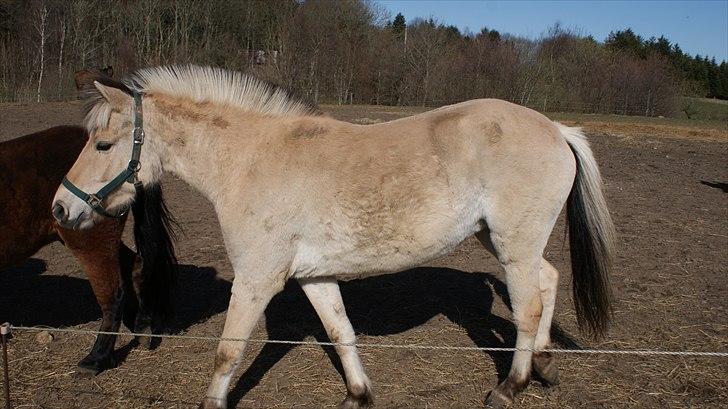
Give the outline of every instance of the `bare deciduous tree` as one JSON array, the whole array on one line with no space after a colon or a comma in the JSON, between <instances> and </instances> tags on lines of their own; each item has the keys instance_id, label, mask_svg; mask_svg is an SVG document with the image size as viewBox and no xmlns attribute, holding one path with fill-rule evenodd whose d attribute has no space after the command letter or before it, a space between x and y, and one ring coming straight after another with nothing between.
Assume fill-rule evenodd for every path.
<instances>
[{"instance_id":1,"label":"bare deciduous tree","mask_svg":"<svg viewBox=\"0 0 728 409\"><path fill-rule=\"evenodd\" d=\"M41 1L38 5L36 13L36 29L38 34L39 64L38 72L37 93L36 102L41 102L41 90L45 65L45 52L47 36L46 29L47 28L48 12L45 2Z\"/></svg>"},{"instance_id":2,"label":"bare deciduous tree","mask_svg":"<svg viewBox=\"0 0 728 409\"><path fill-rule=\"evenodd\" d=\"M175 63L200 63L247 71L281 84L317 102L440 105L468 99L489 97L500 98L539 109L653 115L668 115L677 110L677 95L691 84L677 80L668 61L657 53L635 56L556 25L538 41L506 35L485 28L474 34L430 20L407 21L400 15L393 21L385 10L373 3L362 0L321 1L278 0L204 1L187 0L118 2L111 0L34 0L30 7L22 0L5 0L0 3L0 16L10 16L0 21L0 100L41 100L52 96L59 99L73 96L71 74L81 67L114 65L120 75L140 66ZM58 81L47 81L46 70L55 63ZM46 88L53 83L57 86L51 93Z\"/></svg>"}]
</instances>

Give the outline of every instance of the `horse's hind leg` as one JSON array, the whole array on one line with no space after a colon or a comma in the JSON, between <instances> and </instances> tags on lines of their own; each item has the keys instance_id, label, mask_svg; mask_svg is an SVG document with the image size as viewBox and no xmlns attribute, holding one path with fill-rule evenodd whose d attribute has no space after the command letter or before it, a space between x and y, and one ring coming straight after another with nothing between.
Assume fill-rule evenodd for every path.
<instances>
[{"instance_id":1,"label":"horse's hind leg","mask_svg":"<svg viewBox=\"0 0 728 409\"><path fill-rule=\"evenodd\" d=\"M540 350L551 347L550 331L555 304L559 273L548 261L542 258L539 276L540 282L541 298L543 307L538 329L533 349ZM559 380L558 375L558 369L556 365L555 359L549 352L535 352L532 361L533 368L541 379L545 382L546 386L552 386L558 384Z\"/></svg>"},{"instance_id":2,"label":"horse's hind leg","mask_svg":"<svg viewBox=\"0 0 728 409\"><path fill-rule=\"evenodd\" d=\"M538 232L542 226L534 225L533 236L523 236L524 228L506 229L506 233L482 232L476 235L487 248L492 249L506 271L506 281L513 311L513 316L517 330L516 351L513 356L511 368L507 378L491 391L486 400L486 406L492 408L502 408L512 403L514 396L526 387L530 378L532 354L542 315L542 303L540 282L541 256L550 229L546 232Z\"/></svg>"},{"instance_id":3,"label":"horse's hind leg","mask_svg":"<svg viewBox=\"0 0 728 409\"><path fill-rule=\"evenodd\" d=\"M354 331L346 314L338 283L334 277L306 279L298 280L317 313L323 324L331 341L335 343L353 344L356 340ZM340 406L340 408L352 409L369 407L373 402L370 382L364 371L355 346L351 345L336 345L335 349L340 358L344 370L347 386L347 396Z\"/></svg>"},{"instance_id":4,"label":"horse's hind leg","mask_svg":"<svg viewBox=\"0 0 728 409\"><path fill-rule=\"evenodd\" d=\"M541 263L539 271L539 284L542 307L542 312L534 344L534 349L537 350L547 349L551 347L550 333L555 305L557 288L559 277L559 272L546 260L541 257ZM545 386L553 386L559 384L558 369L554 357L549 352L535 352L532 357L532 367L544 383L545 381ZM476 234L477 237L481 242L491 253L496 254L495 250L489 236L487 231Z\"/></svg>"}]
</instances>

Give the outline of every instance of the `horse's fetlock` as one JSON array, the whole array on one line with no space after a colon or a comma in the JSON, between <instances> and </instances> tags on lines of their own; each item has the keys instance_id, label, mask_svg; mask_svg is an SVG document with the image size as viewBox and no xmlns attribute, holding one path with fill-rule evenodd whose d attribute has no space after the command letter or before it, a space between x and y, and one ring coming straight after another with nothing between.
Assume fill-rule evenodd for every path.
<instances>
[{"instance_id":1,"label":"horse's fetlock","mask_svg":"<svg viewBox=\"0 0 728 409\"><path fill-rule=\"evenodd\" d=\"M372 406L374 402L370 387L366 384L357 384L348 386L346 399L340 404L339 409L359 409L368 408Z\"/></svg>"},{"instance_id":2,"label":"horse's fetlock","mask_svg":"<svg viewBox=\"0 0 728 409\"><path fill-rule=\"evenodd\" d=\"M205 397L198 407L200 409L227 409L227 401L224 399Z\"/></svg>"}]
</instances>

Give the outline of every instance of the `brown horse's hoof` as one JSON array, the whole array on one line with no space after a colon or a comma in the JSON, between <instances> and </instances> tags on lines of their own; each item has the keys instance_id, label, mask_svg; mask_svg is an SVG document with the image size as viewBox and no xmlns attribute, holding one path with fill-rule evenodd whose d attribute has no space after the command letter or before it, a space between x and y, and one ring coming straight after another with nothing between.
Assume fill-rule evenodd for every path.
<instances>
[{"instance_id":1,"label":"brown horse's hoof","mask_svg":"<svg viewBox=\"0 0 728 409\"><path fill-rule=\"evenodd\" d=\"M366 386L363 388L363 392L355 393L357 392L348 391L346 399L339 405L339 409L362 409L371 407L373 404L373 397L369 388L370 387Z\"/></svg>"},{"instance_id":2,"label":"brown horse's hoof","mask_svg":"<svg viewBox=\"0 0 728 409\"><path fill-rule=\"evenodd\" d=\"M153 350L154 348L154 338L150 336L139 336L137 340L140 346L147 350Z\"/></svg>"},{"instance_id":3,"label":"brown horse's hoof","mask_svg":"<svg viewBox=\"0 0 728 409\"><path fill-rule=\"evenodd\" d=\"M559 374L555 359L550 353L544 352L540 353L534 353L532 358L533 368L545 387L552 387L559 384Z\"/></svg>"},{"instance_id":4,"label":"brown horse's hoof","mask_svg":"<svg viewBox=\"0 0 728 409\"><path fill-rule=\"evenodd\" d=\"M100 373L100 371L95 370L78 366L72 375L74 378L81 379L90 379L94 377Z\"/></svg>"},{"instance_id":5,"label":"brown horse's hoof","mask_svg":"<svg viewBox=\"0 0 728 409\"><path fill-rule=\"evenodd\" d=\"M77 368L74 375L80 378L89 378L97 375L107 369L110 369L116 367L116 362L112 354L105 356L97 357L93 353L88 355L77 364Z\"/></svg>"},{"instance_id":6,"label":"brown horse's hoof","mask_svg":"<svg viewBox=\"0 0 728 409\"><path fill-rule=\"evenodd\" d=\"M152 330L150 326L145 326L147 327L137 329L135 332L139 334L143 334L136 337L138 343L143 349L150 350L154 349L154 341L155 341L154 337L148 335L152 335Z\"/></svg>"}]
</instances>

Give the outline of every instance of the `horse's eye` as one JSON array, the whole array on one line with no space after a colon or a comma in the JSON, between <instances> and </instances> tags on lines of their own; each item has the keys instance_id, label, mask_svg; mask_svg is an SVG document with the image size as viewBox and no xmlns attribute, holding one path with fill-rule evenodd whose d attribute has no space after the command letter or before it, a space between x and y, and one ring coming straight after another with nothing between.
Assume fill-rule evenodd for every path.
<instances>
[{"instance_id":1,"label":"horse's eye","mask_svg":"<svg viewBox=\"0 0 728 409\"><path fill-rule=\"evenodd\" d=\"M95 147L97 151L108 151L113 145L113 143L105 141L100 141L96 143Z\"/></svg>"}]
</instances>

